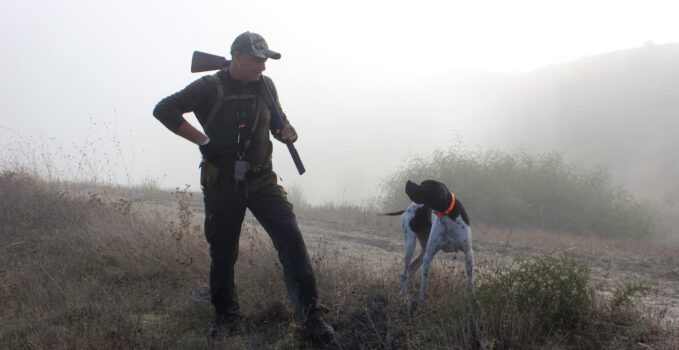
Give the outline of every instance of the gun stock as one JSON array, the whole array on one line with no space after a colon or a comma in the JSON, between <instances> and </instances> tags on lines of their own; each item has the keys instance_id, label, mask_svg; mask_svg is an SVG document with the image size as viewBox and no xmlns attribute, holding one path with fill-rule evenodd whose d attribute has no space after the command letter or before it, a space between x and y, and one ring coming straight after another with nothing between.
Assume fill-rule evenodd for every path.
<instances>
[{"instance_id":1,"label":"gun stock","mask_svg":"<svg viewBox=\"0 0 679 350\"><path fill-rule=\"evenodd\" d=\"M192 58L191 69L192 73L208 71L217 70L227 66L231 63L225 57L202 52L198 51L194 51Z\"/></svg>"}]
</instances>

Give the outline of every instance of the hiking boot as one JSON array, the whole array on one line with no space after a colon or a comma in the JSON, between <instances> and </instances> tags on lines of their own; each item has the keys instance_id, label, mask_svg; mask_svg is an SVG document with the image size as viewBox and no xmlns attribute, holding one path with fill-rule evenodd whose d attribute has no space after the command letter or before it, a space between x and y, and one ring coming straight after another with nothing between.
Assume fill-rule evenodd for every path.
<instances>
[{"instance_id":1,"label":"hiking boot","mask_svg":"<svg viewBox=\"0 0 679 350\"><path fill-rule=\"evenodd\" d=\"M240 317L236 315L217 315L214 322L211 326L208 331L208 335L213 338L224 336L229 336L234 334L239 331L239 321Z\"/></svg>"},{"instance_id":2,"label":"hiking boot","mask_svg":"<svg viewBox=\"0 0 679 350\"><path fill-rule=\"evenodd\" d=\"M326 344L330 342L334 339L335 333L334 329L328 324L320 317L311 317L306 320L305 325L307 336L312 343L319 344Z\"/></svg>"}]
</instances>

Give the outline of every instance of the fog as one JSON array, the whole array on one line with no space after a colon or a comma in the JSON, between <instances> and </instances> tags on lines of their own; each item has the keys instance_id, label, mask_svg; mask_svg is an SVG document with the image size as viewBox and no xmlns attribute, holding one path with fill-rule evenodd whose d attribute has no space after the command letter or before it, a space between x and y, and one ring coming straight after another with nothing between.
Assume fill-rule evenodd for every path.
<instances>
[{"instance_id":1,"label":"fog","mask_svg":"<svg viewBox=\"0 0 679 350\"><path fill-rule=\"evenodd\" d=\"M564 151L588 165L612 167L619 181L641 189L645 180L619 173L640 167L619 167L603 155L617 150L608 137L595 144L558 139L574 111L545 86L560 86L569 74L592 76L592 72L564 68L610 52L679 42L679 26L673 1L615 2L557 1L470 2L454 1L351 1L333 2L289 1L227 2L223 1L161 2L102 2L68 0L56 2L3 2L0 17L2 115L0 119L0 136L4 159L21 159L73 167L68 161L97 160L88 173L123 184L150 182L171 188L188 184L198 189L198 148L170 132L150 114L156 102L202 76L189 73L191 54L195 49L225 56L234 37L247 30L263 34L271 48L282 53L282 60L267 62L267 73L276 83L283 108L300 135L297 147L308 172L298 175L284 145L275 143L274 166L284 186L296 186L312 204L331 201L359 203L377 193L382 178L397 169L406 158L461 144L470 149L526 147L534 151ZM672 140L677 122L655 129L666 133L646 135L645 139ZM588 107L614 104L615 99L596 100L596 95L568 94L569 98L587 98ZM665 90L646 89L654 103L672 100ZM578 122L591 138L610 127ZM677 75L659 73L645 80L649 87L659 75L672 82ZM668 140L657 154L677 146ZM548 79L550 68L559 70L560 77ZM669 105L660 119L672 114L676 105ZM673 174L657 167L648 171ZM581 89L591 84L581 81L576 86ZM660 157L657 162L677 161ZM184 116L195 125L194 116Z\"/></svg>"}]
</instances>

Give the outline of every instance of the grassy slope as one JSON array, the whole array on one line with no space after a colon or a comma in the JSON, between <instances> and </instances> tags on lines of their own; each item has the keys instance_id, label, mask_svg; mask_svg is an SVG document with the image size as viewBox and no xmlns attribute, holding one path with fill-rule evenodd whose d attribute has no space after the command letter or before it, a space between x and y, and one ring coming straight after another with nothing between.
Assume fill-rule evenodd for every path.
<instances>
[{"instance_id":1,"label":"grassy slope","mask_svg":"<svg viewBox=\"0 0 679 350\"><path fill-rule=\"evenodd\" d=\"M0 178L0 305L0 349L76 348L117 349L121 348L200 349L210 345L204 335L212 316L209 306L195 304L189 298L193 290L205 283L209 261L201 230L187 203L188 192L177 192L180 210L166 211L151 208L142 202L105 198L99 195L77 196L56 191L48 184L26 175L5 173ZM598 299L587 282L586 269L567 260L537 260L523 265L530 273L513 272L502 267L481 274L476 284L477 293L469 296L464 289L464 280L450 274L437 275L431 280L428 305L413 309L396 297L400 266L385 267L362 263L361 258L322 246L311 251L328 319L340 332L338 347L346 349L405 349L494 348L643 348L647 345L670 349L679 346L673 334L659 326L659 320L646 317L624 302L634 298L622 294L618 306ZM228 349L302 348L307 347L293 318L281 279L280 267L266 235L254 227L246 226L241 242L241 253L237 267L237 281L246 318L242 335L219 340L213 348ZM558 305L572 316L565 319L555 317L548 302L578 290L579 299L566 298ZM558 279L559 275L569 275L570 279ZM508 284L525 287L507 288Z\"/></svg>"}]
</instances>

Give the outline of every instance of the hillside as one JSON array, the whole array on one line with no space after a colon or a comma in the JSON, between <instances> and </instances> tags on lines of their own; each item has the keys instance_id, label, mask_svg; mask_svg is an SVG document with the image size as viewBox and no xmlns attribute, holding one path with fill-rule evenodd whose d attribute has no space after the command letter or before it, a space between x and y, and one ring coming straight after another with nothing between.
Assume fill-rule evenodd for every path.
<instances>
[{"instance_id":1,"label":"hillside","mask_svg":"<svg viewBox=\"0 0 679 350\"><path fill-rule=\"evenodd\" d=\"M615 180L631 188L635 194L670 206L679 204L679 164L679 137L679 99L675 96L679 90L679 44L654 45L650 44L643 47L587 57L573 62L551 66L532 72L496 81L492 101L494 119L500 121L489 131L501 146L514 147L521 146L530 151L547 152L555 150L567 153L578 163L595 168L608 168Z\"/></svg>"}]
</instances>

